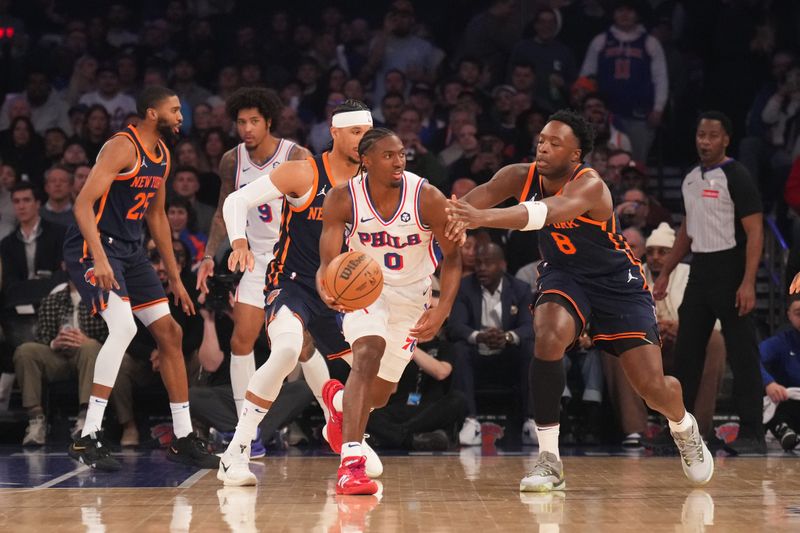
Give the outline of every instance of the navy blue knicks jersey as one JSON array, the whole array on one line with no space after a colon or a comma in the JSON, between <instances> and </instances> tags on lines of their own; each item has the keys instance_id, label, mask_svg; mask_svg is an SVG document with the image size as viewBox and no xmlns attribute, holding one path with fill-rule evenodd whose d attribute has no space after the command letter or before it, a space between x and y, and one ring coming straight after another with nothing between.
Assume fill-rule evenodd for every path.
<instances>
[{"instance_id":1,"label":"navy blue knicks jersey","mask_svg":"<svg viewBox=\"0 0 800 533\"><path fill-rule=\"evenodd\" d=\"M321 155L308 158L314 169L314 181L308 198L304 205L296 206L284 197L279 239L274 251L274 258L267 271L267 289L276 288L281 280L290 279L299 282L316 291L315 277L320 264L319 246L323 224L322 207L327 194L336 184L331 174L327 151Z\"/></svg>"},{"instance_id":2,"label":"navy blue knicks jersey","mask_svg":"<svg viewBox=\"0 0 800 533\"><path fill-rule=\"evenodd\" d=\"M645 280L641 263L634 255L620 231L614 213L611 218L603 222L596 221L584 216L579 216L572 220L547 225L538 232L539 247L544 266L563 270L587 280L597 280L601 278L608 278L621 273L631 273L641 280ZM530 168L526 181L520 196L520 201L541 200L546 197L541 178L533 163ZM575 180L593 169L585 164L577 166L570 180ZM562 194L560 189L555 195Z\"/></svg>"},{"instance_id":3,"label":"navy blue knicks jersey","mask_svg":"<svg viewBox=\"0 0 800 533\"><path fill-rule=\"evenodd\" d=\"M156 153L152 153L144 147L134 126L128 126L111 137L125 136L135 145L136 161L131 169L117 176L103 195L97 202L94 209L98 230L102 236L130 243L140 243L143 238L143 218L149 205L166 179L170 169L170 154L163 141L159 140L156 149ZM89 256L88 245L84 241L83 248L84 258ZM77 226L73 226L72 231L78 231Z\"/></svg>"}]
</instances>

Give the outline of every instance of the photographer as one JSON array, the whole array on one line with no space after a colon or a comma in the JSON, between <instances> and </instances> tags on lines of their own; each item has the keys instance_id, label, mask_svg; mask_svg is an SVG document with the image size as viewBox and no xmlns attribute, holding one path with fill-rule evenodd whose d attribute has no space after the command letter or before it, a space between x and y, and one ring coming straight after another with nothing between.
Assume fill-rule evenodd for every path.
<instances>
[{"instance_id":1,"label":"photographer","mask_svg":"<svg viewBox=\"0 0 800 533\"><path fill-rule=\"evenodd\" d=\"M134 388L157 388L160 392L163 388L159 373L159 357L154 339L146 328L140 327L128 350L129 355L123 358L114 389L115 409L119 423L124 427L120 445L127 446L135 446L139 444L139 434L135 419L133 395ZM198 375L198 367L195 357L203 339L203 319L197 315L188 315L180 305L176 305L167 280L166 269L153 241L149 240L146 244L150 260L157 272L166 292L171 314L181 327L183 333L182 340L182 347L190 384L194 381L193 377ZM176 260L181 272L181 278L195 303L198 295L194 292L195 282L190 271L189 253L182 241L173 239L172 244Z\"/></svg>"},{"instance_id":2,"label":"photographer","mask_svg":"<svg viewBox=\"0 0 800 533\"><path fill-rule=\"evenodd\" d=\"M637 188L633 188L626 191L623 195L620 203L615 210L615 212L622 228L634 227L638 229L646 236L650 234L661 222L670 222L670 217L664 215L665 212L658 217L651 216L651 201L647 194L642 190Z\"/></svg>"}]
</instances>

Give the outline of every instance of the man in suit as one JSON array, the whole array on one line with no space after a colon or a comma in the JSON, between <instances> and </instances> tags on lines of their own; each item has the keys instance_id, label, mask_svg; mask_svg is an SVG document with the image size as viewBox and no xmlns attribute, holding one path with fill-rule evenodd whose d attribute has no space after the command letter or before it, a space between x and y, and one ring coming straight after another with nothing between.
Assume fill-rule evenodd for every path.
<instances>
[{"instance_id":1,"label":"man in suit","mask_svg":"<svg viewBox=\"0 0 800 533\"><path fill-rule=\"evenodd\" d=\"M476 385L491 381L514 387L517 392L521 413L528 419L532 413L528 395L528 369L533 351L533 335L530 308L532 301L530 286L506 273L506 262L502 248L493 242L478 247L475 262L475 273L464 278L452 310L448 327L450 339L455 342L456 358L454 373L454 386L466 396L469 412L459 436L462 445L479 445L481 441L481 428L476 419L477 409L475 394Z\"/></svg>"}]
</instances>

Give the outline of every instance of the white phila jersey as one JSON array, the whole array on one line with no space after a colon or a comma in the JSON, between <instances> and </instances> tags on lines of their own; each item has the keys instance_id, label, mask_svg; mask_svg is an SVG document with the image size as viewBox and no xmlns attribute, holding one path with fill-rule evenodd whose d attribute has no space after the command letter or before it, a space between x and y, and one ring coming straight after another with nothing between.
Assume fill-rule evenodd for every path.
<instances>
[{"instance_id":1,"label":"white phila jersey","mask_svg":"<svg viewBox=\"0 0 800 533\"><path fill-rule=\"evenodd\" d=\"M247 221L246 234L249 245L254 254L267 254L271 256L279 235L281 210L284 198L280 198L250 209L247 214ZM240 189L264 174L272 171L288 159L295 143L281 138L275 152L271 158L262 165L256 165L251 159L243 142L237 146L237 168L235 178L235 190Z\"/></svg>"},{"instance_id":2,"label":"white phila jersey","mask_svg":"<svg viewBox=\"0 0 800 533\"><path fill-rule=\"evenodd\" d=\"M385 284L391 286L406 286L431 276L435 271L437 264L434 248L434 239L431 229L423 224L419 211L419 197L422 187L426 180L415 174L406 171L403 178L400 202L394 215L388 220L384 220L372 204L367 187L368 175L358 176L350 180L349 185L353 206L353 225L347 236L347 244L350 250L363 252L382 266Z\"/></svg>"}]
</instances>

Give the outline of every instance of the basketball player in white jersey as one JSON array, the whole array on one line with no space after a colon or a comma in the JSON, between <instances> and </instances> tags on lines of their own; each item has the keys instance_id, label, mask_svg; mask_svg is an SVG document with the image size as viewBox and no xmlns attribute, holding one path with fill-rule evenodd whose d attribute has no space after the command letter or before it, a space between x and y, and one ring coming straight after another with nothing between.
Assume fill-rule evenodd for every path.
<instances>
[{"instance_id":1,"label":"basketball player in white jersey","mask_svg":"<svg viewBox=\"0 0 800 533\"><path fill-rule=\"evenodd\" d=\"M311 154L307 149L289 140L273 137L270 132L275 117L279 116L282 104L277 94L268 89L250 87L237 90L226 102L227 113L236 124L238 136L244 141L223 155L219 171L221 182L219 201L210 233L205 256L198 270L197 287L204 294L208 293L207 278L213 275L215 253L226 234L222 211L224 203L229 194L244 187L266 172L270 172L286 161L307 159ZM252 207L246 214L246 236L255 261L253 271L246 270L239 283L235 296L233 311L234 328L231 340L231 352L230 373L233 396L238 417L241 411L248 380L255 373L254 344L265 322L265 302L264 289L267 267L273 256L273 250L278 239L282 204L282 197ZM312 387L315 380L324 383L329 377L327 366L321 355L316 354L302 363L305 378ZM264 456L263 445L253 446L251 458Z\"/></svg>"},{"instance_id":2,"label":"basketball player in white jersey","mask_svg":"<svg viewBox=\"0 0 800 533\"><path fill-rule=\"evenodd\" d=\"M221 461L217 477L228 486L255 485L257 480L249 470L246 451L258 425L271 407L279 392L285 378L296 365L304 344L304 334L310 333L318 350L328 357L340 357L350 351L336 322L336 316L321 300L315 289L315 277L319 262L319 236L322 230L322 204L334 184L345 183L357 173L359 162L357 152L359 140L372 125L372 117L367 107L361 102L349 100L334 108L331 131L334 143L330 151L304 161L289 161L271 172L261 176L246 188L230 194L223 205L224 220L233 249L228 262L230 270L253 270L255 265L254 253L248 249L246 237L246 214L254 207L278 198L284 198L281 232L274 259L269 266L267 284L270 291L266 301L269 316L267 330L271 345L271 356L250 379L236 431ZM379 457L365 444L371 475L378 477L383 470ZM306 380L325 411L321 392L324 381Z\"/></svg>"},{"instance_id":3,"label":"basketball player in white jersey","mask_svg":"<svg viewBox=\"0 0 800 533\"><path fill-rule=\"evenodd\" d=\"M458 244L445 238L447 200L440 191L415 174L405 171L405 150L399 138L390 130L379 128L368 131L359 142L358 152L365 172L348 183L339 185L329 192L323 206L323 231L320 243L320 265L317 275L317 288L324 301L334 309L343 310L327 292L324 283L326 267L341 251L344 231L348 225L347 240L348 249L365 253L383 267L384 287L377 301L365 309L345 313L342 332L352 349L351 371L345 387L333 379L326 384L323 395L331 415L328 427L329 443L335 431L331 426L338 422L342 424L341 464L338 471L337 494L375 494L379 486L366 475L361 439L371 410L386 404L412 355L418 339L427 340L436 334L450 312L461 281L461 256ZM430 309L431 276L437 267L433 238L438 239L443 255L439 305Z\"/></svg>"}]
</instances>

